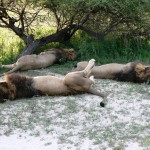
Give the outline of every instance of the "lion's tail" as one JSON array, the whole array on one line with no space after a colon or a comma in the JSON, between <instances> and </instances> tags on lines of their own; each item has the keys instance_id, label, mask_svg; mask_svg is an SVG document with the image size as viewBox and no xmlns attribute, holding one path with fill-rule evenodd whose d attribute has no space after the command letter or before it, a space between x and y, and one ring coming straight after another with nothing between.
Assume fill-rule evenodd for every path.
<instances>
[{"instance_id":1,"label":"lion's tail","mask_svg":"<svg viewBox=\"0 0 150 150\"><path fill-rule=\"evenodd\" d=\"M100 101L100 106L102 107L106 107L104 106L107 105L108 100L106 96L105 96L101 102Z\"/></svg>"}]
</instances>

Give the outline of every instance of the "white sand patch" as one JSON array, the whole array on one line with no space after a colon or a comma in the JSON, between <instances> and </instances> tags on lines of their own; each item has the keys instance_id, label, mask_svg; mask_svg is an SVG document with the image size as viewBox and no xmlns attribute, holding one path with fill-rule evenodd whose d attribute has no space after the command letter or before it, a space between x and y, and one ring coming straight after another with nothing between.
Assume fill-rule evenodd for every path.
<instances>
[{"instance_id":1,"label":"white sand patch","mask_svg":"<svg viewBox=\"0 0 150 150\"><path fill-rule=\"evenodd\" d=\"M19 137L16 135L9 135L11 136L6 137L8 136L1 136L0 139L0 149L3 150L48 150L53 149L51 150L56 150L58 149L57 140L58 139L53 139L55 138L49 136L45 137L42 140L42 137L30 137L26 136L23 138ZM47 142L50 142L50 145L45 146L45 138Z\"/></svg>"},{"instance_id":2,"label":"white sand patch","mask_svg":"<svg viewBox=\"0 0 150 150\"><path fill-rule=\"evenodd\" d=\"M130 142L126 145L128 146L124 149L127 150L143 150L143 149L139 144L135 142L136 143Z\"/></svg>"}]
</instances>

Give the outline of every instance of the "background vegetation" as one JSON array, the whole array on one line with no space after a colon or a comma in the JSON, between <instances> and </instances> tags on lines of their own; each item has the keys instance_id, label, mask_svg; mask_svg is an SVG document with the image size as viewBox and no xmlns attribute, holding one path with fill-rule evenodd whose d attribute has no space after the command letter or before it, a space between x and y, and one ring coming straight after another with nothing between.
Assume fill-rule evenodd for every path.
<instances>
[{"instance_id":1,"label":"background vegetation","mask_svg":"<svg viewBox=\"0 0 150 150\"><path fill-rule=\"evenodd\" d=\"M121 62L125 62L137 60L143 61L146 63L150 63L149 56L150 46L149 42L150 28L150 17L149 19L150 11L149 7L150 5L150 0L93 0L89 1L83 0L42 0L38 1L34 0L16 0L18 1L1 0L0 3L0 63L7 64L15 61L19 57L27 54L38 53L50 47L64 47L68 48L72 47L75 49L79 56L77 61L84 60L88 60L91 58L95 58L98 63Z\"/></svg>"}]
</instances>

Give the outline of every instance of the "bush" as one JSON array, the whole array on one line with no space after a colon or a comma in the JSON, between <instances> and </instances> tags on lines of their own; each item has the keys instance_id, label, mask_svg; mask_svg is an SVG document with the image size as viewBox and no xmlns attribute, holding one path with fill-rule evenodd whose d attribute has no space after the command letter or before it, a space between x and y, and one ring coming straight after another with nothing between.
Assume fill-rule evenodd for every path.
<instances>
[{"instance_id":1,"label":"bush","mask_svg":"<svg viewBox=\"0 0 150 150\"><path fill-rule=\"evenodd\" d=\"M150 45L148 41L144 40L142 40L138 41L138 40L131 37L132 38L126 38L108 39L102 42L101 42L94 38L88 36L88 35L81 33L79 33L75 35L72 40L73 45L77 51L78 54L80 58L80 60L88 60L92 58L95 58L98 63L103 63L101 64L115 62L121 63L125 63L131 61L139 60L144 62L146 63L150 63L149 57Z\"/></svg>"}]
</instances>

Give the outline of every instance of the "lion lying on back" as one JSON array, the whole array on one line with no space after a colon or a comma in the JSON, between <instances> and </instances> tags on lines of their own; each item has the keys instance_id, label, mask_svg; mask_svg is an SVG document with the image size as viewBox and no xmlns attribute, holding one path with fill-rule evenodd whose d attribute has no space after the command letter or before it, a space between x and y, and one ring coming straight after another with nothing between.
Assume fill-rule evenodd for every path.
<instances>
[{"instance_id":1,"label":"lion lying on back","mask_svg":"<svg viewBox=\"0 0 150 150\"><path fill-rule=\"evenodd\" d=\"M92 69L91 76L92 74L95 78L104 79L112 79L120 81L125 81L137 83L149 82L150 80L150 66L147 66L139 62L130 62L126 64L121 64L115 63L105 64L100 66L96 66ZM87 64L87 62L79 62L73 69L72 71L79 71L84 69Z\"/></svg>"},{"instance_id":2,"label":"lion lying on back","mask_svg":"<svg viewBox=\"0 0 150 150\"><path fill-rule=\"evenodd\" d=\"M67 74L63 79L53 76L41 76L33 77L25 76L17 74L9 74L5 76L5 80L1 81L0 84L0 103L5 102L6 99L14 100L15 99L25 97L31 97L37 95L47 95L51 96L62 95L68 95L84 93L89 93L105 98L103 97L105 96L91 86L95 83L93 77L90 77L91 70L95 64L95 60L93 59L89 61L89 62L85 69L82 71L72 72ZM101 106L105 107L104 106L105 101L101 102Z\"/></svg>"},{"instance_id":3,"label":"lion lying on back","mask_svg":"<svg viewBox=\"0 0 150 150\"><path fill-rule=\"evenodd\" d=\"M49 49L43 52L38 55L35 54L31 55L26 55L19 58L16 63L8 65L2 65L3 68L10 68L11 70L7 72L7 74L12 73L18 70L25 70L36 69L45 68L58 62L62 59L65 61L70 60L74 60L77 56L74 50L72 49L61 49L51 48L53 49Z\"/></svg>"}]
</instances>

